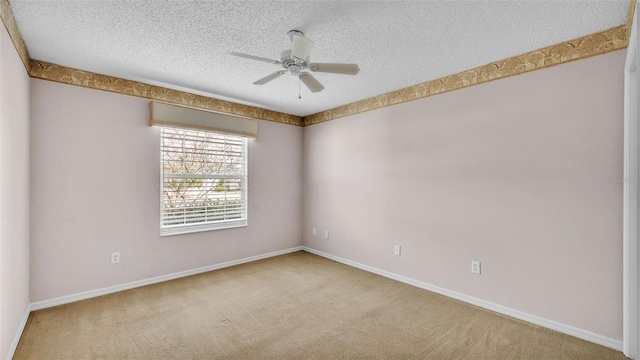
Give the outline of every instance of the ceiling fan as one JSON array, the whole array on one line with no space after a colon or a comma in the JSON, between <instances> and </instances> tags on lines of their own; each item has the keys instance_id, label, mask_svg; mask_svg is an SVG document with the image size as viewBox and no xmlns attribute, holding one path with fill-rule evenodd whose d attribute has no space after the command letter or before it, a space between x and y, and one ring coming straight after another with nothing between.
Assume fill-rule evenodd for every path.
<instances>
[{"instance_id":1,"label":"ceiling fan","mask_svg":"<svg viewBox=\"0 0 640 360\"><path fill-rule=\"evenodd\" d=\"M310 63L310 59L309 54L313 46L313 42L304 36L303 32L296 30L292 30L287 33L292 43L291 50L282 51L281 56L281 60L274 60L262 57L235 52L229 54L236 56L270 63L283 66L284 70L277 71L258 80L253 83L255 85L263 85L275 79L284 74L288 73L299 78L299 80L307 86L311 92L315 93L323 90L324 86L307 71L352 75L356 75L359 71L358 64L326 63Z\"/></svg>"}]
</instances>

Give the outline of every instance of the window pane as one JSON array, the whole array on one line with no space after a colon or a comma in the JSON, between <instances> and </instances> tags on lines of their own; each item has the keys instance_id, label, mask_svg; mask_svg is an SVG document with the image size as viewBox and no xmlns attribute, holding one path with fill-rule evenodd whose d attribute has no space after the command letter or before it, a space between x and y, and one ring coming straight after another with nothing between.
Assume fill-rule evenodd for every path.
<instances>
[{"instance_id":1,"label":"window pane","mask_svg":"<svg viewBox=\"0 0 640 360\"><path fill-rule=\"evenodd\" d=\"M162 170L161 231L174 233L193 231L190 227L197 225L199 229L208 224L216 228L224 228L228 224L235 226L246 224L247 193L246 178L246 140L239 136L194 130L171 128L162 128Z\"/></svg>"}]
</instances>

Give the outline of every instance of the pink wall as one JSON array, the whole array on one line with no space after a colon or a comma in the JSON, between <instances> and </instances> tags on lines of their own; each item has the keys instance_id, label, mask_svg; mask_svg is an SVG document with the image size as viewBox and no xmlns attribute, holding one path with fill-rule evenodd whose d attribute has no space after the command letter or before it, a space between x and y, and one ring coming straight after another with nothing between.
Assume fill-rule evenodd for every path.
<instances>
[{"instance_id":1,"label":"pink wall","mask_svg":"<svg viewBox=\"0 0 640 360\"><path fill-rule=\"evenodd\" d=\"M303 244L318 250L615 339L622 339L622 184L611 180L623 177L623 73L625 50L378 110L304 128ZM482 276L470 274L470 261L482 261ZM393 256L393 245L402 245L402 256ZM325 230L331 231L328 241L319 234ZM318 227L318 236L311 236L311 227Z\"/></svg>"},{"instance_id":2,"label":"pink wall","mask_svg":"<svg viewBox=\"0 0 640 360\"><path fill-rule=\"evenodd\" d=\"M264 121L259 122L259 141L249 141L249 227L164 237L159 236L159 181L160 148L159 129L149 127L149 100L31 79L31 110L32 118L31 147L32 194L31 262L31 298L34 302L191 269L299 246L301 229L301 168L302 128ZM120 265L110 265L110 254L113 250L121 253Z\"/></svg>"},{"instance_id":3,"label":"pink wall","mask_svg":"<svg viewBox=\"0 0 640 360\"><path fill-rule=\"evenodd\" d=\"M21 61L4 26L0 26L0 357L5 358L23 319L29 304L29 152L29 78Z\"/></svg>"}]
</instances>

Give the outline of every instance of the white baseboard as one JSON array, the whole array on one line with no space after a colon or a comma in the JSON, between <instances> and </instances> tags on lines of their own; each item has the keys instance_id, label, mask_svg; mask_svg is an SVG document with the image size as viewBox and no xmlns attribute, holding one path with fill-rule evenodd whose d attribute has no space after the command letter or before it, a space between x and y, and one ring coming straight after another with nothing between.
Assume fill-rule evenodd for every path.
<instances>
[{"instance_id":1,"label":"white baseboard","mask_svg":"<svg viewBox=\"0 0 640 360\"><path fill-rule=\"evenodd\" d=\"M585 330L510 308L477 298L419 281L383 270L349 260L317 250L303 246L303 250L316 255L363 270L430 291L477 306L499 313L522 320L601 345L614 349L618 351L622 351L623 345L622 341L610 338Z\"/></svg>"},{"instance_id":2,"label":"white baseboard","mask_svg":"<svg viewBox=\"0 0 640 360\"><path fill-rule=\"evenodd\" d=\"M13 340L8 350L7 356L6 360L11 360L13 357L17 348L18 344L27 322L29 315L31 311L31 307L27 306L25 313L20 323Z\"/></svg>"},{"instance_id":3,"label":"white baseboard","mask_svg":"<svg viewBox=\"0 0 640 360\"><path fill-rule=\"evenodd\" d=\"M346 259L304 246L300 246L287 249L189 270L113 286L79 293L38 302L32 303L27 310L11 345L7 359L11 359L16 349L30 312L112 293L206 272L232 266L268 258L302 250L363 270L430 291L474 305L563 333L598 344L612 348L618 351L622 351L622 341L610 338L585 330L500 305L403 276Z\"/></svg>"},{"instance_id":4,"label":"white baseboard","mask_svg":"<svg viewBox=\"0 0 640 360\"><path fill-rule=\"evenodd\" d=\"M108 287L69 295L48 300L31 303L30 310L34 311L86 299L144 286L184 277L211 271L232 266L250 262L281 255L297 251L303 250L302 246L291 248L254 256L212 265L185 271L150 278Z\"/></svg>"}]
</instances>

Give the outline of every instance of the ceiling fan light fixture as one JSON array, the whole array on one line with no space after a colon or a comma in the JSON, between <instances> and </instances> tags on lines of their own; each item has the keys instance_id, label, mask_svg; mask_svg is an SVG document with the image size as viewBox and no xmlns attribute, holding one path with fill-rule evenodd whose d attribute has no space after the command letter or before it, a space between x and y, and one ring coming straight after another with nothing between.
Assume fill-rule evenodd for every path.
<instances>
[{"instance_id":1,"label":"ceiling fan light fixture","mask_svg":"<svg viewBox=\"0 0 640 360\"><path fill-rule=\"evenodd\" d=\"M296 76L300 75L302 71L302 67L298 64L292 64L288 66L288 69L291 75Z\"/></svg>"}]
</instances>

